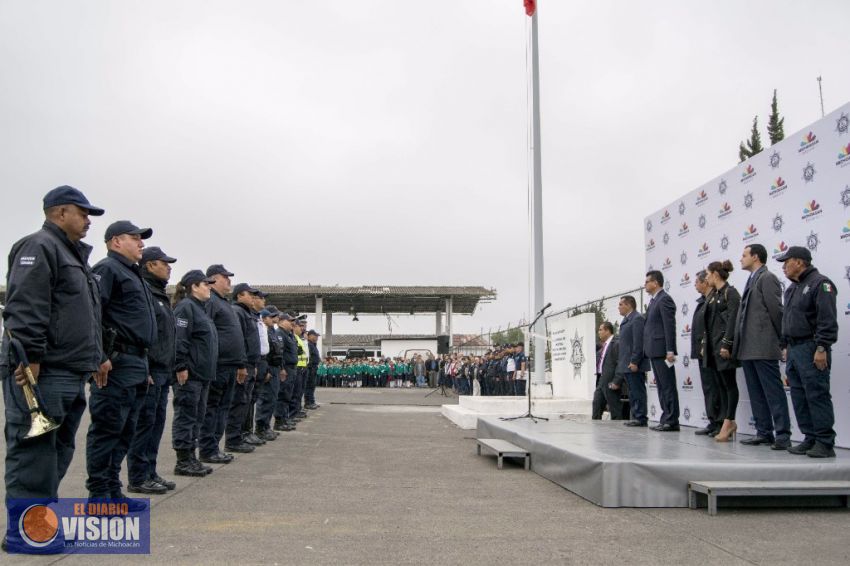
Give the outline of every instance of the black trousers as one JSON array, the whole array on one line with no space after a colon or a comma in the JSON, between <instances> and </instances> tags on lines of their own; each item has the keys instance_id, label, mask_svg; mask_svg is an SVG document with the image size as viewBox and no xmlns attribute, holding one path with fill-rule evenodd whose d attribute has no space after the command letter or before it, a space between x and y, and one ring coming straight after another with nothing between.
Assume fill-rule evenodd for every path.
<instances>
[{"instance_id":1,"label":"black trousers","mask_svg":"<svg viewBox=\"0 0 850 566\"><path fill-rule=\"evenodd\" d=\"M152 371L153 384L149 387L137 421L136 431L131 443L127 457L128 481L129 485L139 485L157 474L156 465L160 442L164 431L170 385L169 382L173 377L170 371Z\"/></svg>"},{"instance_id":2,"label":"black trousers","mask_svg":"<svg viewBox=\"0 0 850 566\"><path fill-rule=\"evenodd\" d=\"M608 385L613 382L613 376L603 380L601 375L597 373L597 386L594 392L594 396L592 404L592 419L597 420L601 420L605 406L607 405L612 420L622 420L623 417L622 412L621 389L613 390Z\"/></svg>"},{"instance_id":3,"label":"black trousers","mask_svg":"<svg viewBox=\"0 0 850 566\"><path fill-rule=\"evenodd\" d=\"M224 433L228 414L234 392L236 373L238 369L234 366L219 366L216 371L216 378L210 384L204 418L200 432L199 451L201 455L208 456L216 455L220 450L219 444Z\"/></svg>"},{"instance_id":4,"label":"black trousers","mask_svg":"<svg viewBox=\"0 0 850 566\"><path fill-rule=\"evenodd\" d=\"M706 417L708 421L708 428L715 430L719 430L722 424L723 418L721 411L721 398L720 377L715 369L701 366L699 368L702 391L703 390Z\"/></svg>"},{"instance_id":5,"label":"black trousers","mask_svg":"<svg viewBox=\"0 0 850 566\"><path fill-rule=\"evenodd\" d=\"M247 376L242 384L237 382L234 387L234 391L227 418L225 433L225 446L230 445L238 445L242 443L242 427L247 414L256 374L256 367L247 367Z\"/></svg>"},{"instance_id":6,"label":"black trousers","mask_svg":"<svg viewBox=\"0 0 850 566\"><path fill-rule=\"evenodd\" d=\"M174 383L174 413L172 425L172 444L174 449L178 451L194 451L199 440L201 427L204 419L210 385L209 381L194 380L190 379L183 385Z\"/></svg>"},{"instance_id":7,"label":"black trousers","mask_svg":"<svg viewBox=\"0 0 850 566\"><path fill-rule=\"evenodd\" d=\"M739 399L739 391L736 378L736 368L726 370L717 370L718 380L720 392L720 417L723 419L735 420L736 411Z\"/></svg>"},{"instance_id":8,"label":"black trousers","mask_svg":"<svg viewBox=\"0 0 850 566\"><path fill-rule=\"evenodd\" d=\"M294 383L297 378L297 370L295 366L285 366L284 369L286 372L286 380L280 383L277 399L275 404L274 413L275 421L287 420L291 417L290 408L290 403L293 393L294 387Z\"/></svg>"},{"instance_id":9,"label":"black trousers","mask_svg":"<svg viewBox=\"0 0 850 566\"><path fill-rule=\"evenodd\" d=\"M679 404L676 379L675 366L668 367L664 358L650 358L651 366L657 383L659 399L662 411L660 418L660 424L679 425Z\"/></svg>"}]
</instances>

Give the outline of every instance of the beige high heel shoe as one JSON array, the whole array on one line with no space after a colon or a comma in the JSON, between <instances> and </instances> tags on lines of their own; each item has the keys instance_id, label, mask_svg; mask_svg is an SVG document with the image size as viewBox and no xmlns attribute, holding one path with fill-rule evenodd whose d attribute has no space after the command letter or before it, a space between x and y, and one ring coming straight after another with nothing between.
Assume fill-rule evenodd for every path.
<instances>
[{"instance_id":1,"label":"beige high heel shoe","mask_svg":"<svg viewBox=\"0 0 850 566\"><path fill-rule=\"evenodd\" d=\"M729 419L725 419L722 426L721 430L715 437L715 442L728 442L734 439L737 429L737 425L735 421Z\"/></svg>"}]
</instances>

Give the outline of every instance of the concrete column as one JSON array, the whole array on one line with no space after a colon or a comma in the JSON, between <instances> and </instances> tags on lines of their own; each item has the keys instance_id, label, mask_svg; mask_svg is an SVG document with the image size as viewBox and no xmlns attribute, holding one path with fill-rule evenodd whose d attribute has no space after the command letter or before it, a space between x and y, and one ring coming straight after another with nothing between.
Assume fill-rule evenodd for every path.
<instances>
[{"instance_id":1,"label":"concrete column","mask_svg":"<svg viewBox=\"0 0 850 566\"><path fill-rule=\"evenodd\" d=\"M316 330L320 335L317 341L317 346L321 354L323 352L322 348L324 343L324 336L325 332L323 326L323 297L316 296L315 319Z\"/></svg>"},{"instance_id":2,"label":"concrete column","mask_svg":"<svg viewBox=\"0 0 850 566\"><path fill-rule=\"evenodd\" d=\"M446 332L448 336L449 340L449 347L453 347L453 334L452 323L453 303L453 299L450 297L446 299Z\"/></svg>"},{"instance_id":3,"label":"concrete column","mask_svg":"<svg viewBox=\"0 0 850 566\"><path fill-rule=\"evenodd\" d=\"M442 312L438 310L436 312L436 326L435 335L438 336L442 335Z\"/></svg>"},{"instance_id":4,"label":"concrete column","mask_svg":"<svg viewBox=\"0 0 850 566\"><path fill-rule=\"evenodd\" d=\"M324 356L327 356L330 351L333 347L333 334L332 319L333 313L328 311L325 315L324 334L322 343L324 348L323 353Z\"/></svg>"}]
</instances>

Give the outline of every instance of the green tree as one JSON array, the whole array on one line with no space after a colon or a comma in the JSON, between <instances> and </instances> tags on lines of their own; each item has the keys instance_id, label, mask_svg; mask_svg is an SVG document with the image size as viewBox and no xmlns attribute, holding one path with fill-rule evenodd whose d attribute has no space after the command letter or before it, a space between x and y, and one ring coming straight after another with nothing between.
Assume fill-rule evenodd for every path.
<instances>
[{"instance_id":1,"label":"green tree","mask_svg":"<svg viewBox=\"0 0 850 566\"><path fill-rule=\"evenodd\" d=\"M744 143L745 142L740 142L739 147L739 151L738 155L739 159L739 163L744 161L750 157L750 155Z\"/></svg>"},{"instance_id":2,"label":"green tree","mask_svg":"<svg viewBox=\"0 0 850 566\"><path fill-rule=\"evenodd\" d=\"M754 156L763 151L763 148L760 134L758 130L758 116L754 116L753 125L751 131L750 138L747 142L747 150L750 157Z\"/></svg>"},{"instance_id":3,"label":"green tree","mask_svg":"<svg viewBox=\"0 0 850 566\"><path fill-rule=\"evenodd\" d=\"M509 328L504 331L501 331L491 334L491 344L496 345L523 343L524 341L524 333L522 328L518 327L514 328Z\"/></svg>"},{"instance_id":4,"label":"green tree","mask_svg":"<svg viewBox=\"0 0 850 566\"><path fill-rule=\"evenodd\" d=\"M774 89L771 107L771 112L768 123L767 130L770 140L771 146L784 139L784 118L779 117L777 97L777 91Z\"/></svg>"}]
</instances>

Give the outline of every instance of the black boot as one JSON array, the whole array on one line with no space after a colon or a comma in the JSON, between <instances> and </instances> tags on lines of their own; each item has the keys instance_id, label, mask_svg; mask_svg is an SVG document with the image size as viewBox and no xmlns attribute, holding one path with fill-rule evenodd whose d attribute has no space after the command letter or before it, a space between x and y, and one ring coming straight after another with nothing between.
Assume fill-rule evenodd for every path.
<instances>
[{"instance_id":1,"label":"black boot","mask_svg":"<svg viewBox=\"0 0 850 566\"><path fill-rule=\"evenodd\" d=\"M201 471L206 475L211 474L214 470L213 468L204 464L200 462L196 455L194 450L190 452L190 457L192 461L194 466Z\"/></svg>"},{"instance_id":2,"label":"black boot","mask_svg":"<svg viewBox=\"0 0 850 566\"><path fill-rule=\"evenodd\" d=\"M176 475L196 477L203 477L208 474L195 466L192 458L193 454L187 450L177 450L177 462L175 466L174 473Z\"/></svg>"}]
</instances>

